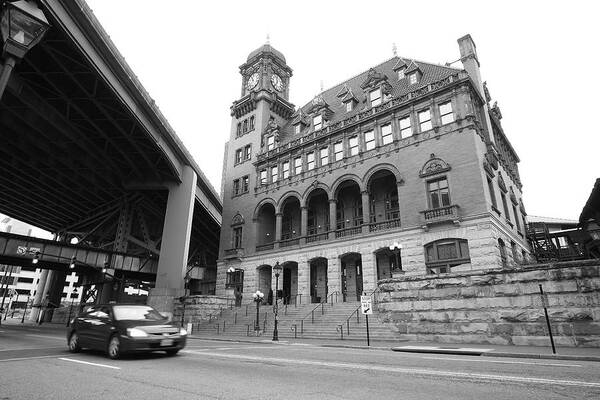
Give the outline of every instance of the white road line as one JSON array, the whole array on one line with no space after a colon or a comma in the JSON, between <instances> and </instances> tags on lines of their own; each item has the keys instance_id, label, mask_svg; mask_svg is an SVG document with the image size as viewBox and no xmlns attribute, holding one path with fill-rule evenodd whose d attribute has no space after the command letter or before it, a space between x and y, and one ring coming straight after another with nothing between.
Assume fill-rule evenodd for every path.
<instances>
[{"instance_id":1,"label":"white road line","mask_svg":"<svg viewBox=\"0 0 600 400\"><path fill-rule=\"evenodd\" d=\"M600 388L600 382L593 382L539 378L504 375L499 375L475 373L449 371L414 368L405 368L384 366L321 361L266 357L217 353L198 352L196 353L205 356L207 355L219 358L234 359L263 362L268 362L303 365L361 370L402 373L412 375L444 377L463 379L474 379L512 383L520 383L550 385L563 386L576 386ZM185 350L181 352L194 354L194 351L187 351Z\"/></svg>"},{"instance_id":2,"label":"white road line","mask_svg":"<svg viewBox=\"0 0 600 400\"><path fill-rule=\"evenodd\" d=\"M66 341L66 338L64 337L60 337L44 335L31 334L27 334L24 336L36 337L47 338L57 340Z\"/></svg>"},{"instance_id":3,"label":"white road line","mask_svg":"<svg viewBox=\"0 0 600 400\"><path fill-rule=\"evenodd\" d=\"M0 360L0 362L19 361L23 361L36 359L51 358L56 358L59 356L55 355L50 355L46 356L42 356L24 357L18 358L4 359Z\"/></svg>"},{"instance_id":4,"label":"white road line","mask_svg":"<svg viewBox=\"0 0 600 400\"><path fill-rule=\"evenodd\" d=\"M78 360L68 358L64 358L60 357L62 358L57 358L60 360L73 362L78 363L95 366L107 368L120 370L121 368L119 367L102 364L94 363Z\"/></svg>"},{"instance_id":5,"label":"white road line","mask_svg":"<svg viewBox=\"0 0 600 400\"><path fill-rule=\"evenodd\" d=\"M31 350L37 350L56 349L60 349L65 347L63 346L59 346L61 347L24 347L16 348L0 349L0 352L14 351Z\"/></svg>"},{"instance_id":6,"label":"white road line","mask_svg":"<svg viewBox=\"0 0 600 400\"><path fill-rule=\"evenodd\" d=\"M209 348L203 347L194 347L186 346L186 348L191 349L189 348L199 351L206 351L213 350L217 351L234 350L258 349L266 349L279 348L279 346L268 346L262 345L260 346L250 346L228 347L207 347Z\"/></svg>"},{"instance_id":7,"label":"white road line","mask_svg":"<svg viewBox=\"0 0 600 400\"><path fill-rule=\"evenodd\" d=\"M544 366L548 366L571 367L582 367L582 365L576 364L547 363L541 362L536 362L514 361L495 360L485 359L477 359L473 358L469 359L459 358L432 357L422 357L423 359L440 360L460 361L471 362L484 362L491 363L514 364L535 365Z\"/></svg>"}]
</instances>

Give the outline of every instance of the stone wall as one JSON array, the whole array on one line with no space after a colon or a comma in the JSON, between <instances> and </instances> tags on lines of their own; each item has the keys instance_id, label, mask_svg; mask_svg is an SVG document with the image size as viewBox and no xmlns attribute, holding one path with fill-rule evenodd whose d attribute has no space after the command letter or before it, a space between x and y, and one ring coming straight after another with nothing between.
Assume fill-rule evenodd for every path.
<instances>
[{"instance_id":1,"label":"stone wall","mask_svg":"<svg viewBox=\"0 0 600 400\"><path fill-rule=\"evenodd\" d=\"M184 316L185 324L190 323L197 323L211 320L220 315L222 311L228 307L231 302L231 298L221 296L207 295L197 295L193 296L187 296L185 299L185 312ZM177 323L181 321L183 306L180 302L176 302L173 318L173 321Z\"/></svg>"},{"instance_id":2,"label":"stone wall","mask_svg":"<svg viewBox=\"0 0 600 400\"><path fill-rule=\"evenodd\" d=\"M381 319L395 331L399 338L420 341L432 341L444 343L480 343L546 346L550 344L539 287L540 283L547 296L548 310L556 346L575 346L600 347L600 263L596 260L585 261L530 265L508 270L482 270L450 273L437 276L407 276L379 281L380 296L378 305Z\"/></svg>"}]
</instances>

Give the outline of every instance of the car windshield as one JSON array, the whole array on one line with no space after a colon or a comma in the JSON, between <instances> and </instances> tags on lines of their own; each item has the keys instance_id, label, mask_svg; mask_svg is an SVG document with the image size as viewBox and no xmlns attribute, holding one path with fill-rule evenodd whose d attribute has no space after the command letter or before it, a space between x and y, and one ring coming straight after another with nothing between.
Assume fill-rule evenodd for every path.
<instances>
[{"instance_id":1,"label":"car windshield","mask_svg":"<svg viewBox=\"0 0 600 400\"><path fill-rule=\"evenodd\" d=\"M153 321L164 320L165 318L157 311L151 307L147 306L113 306L114 316L116 320L142 320L146 321L148 320Z\"/></svg>"}]
</instances>

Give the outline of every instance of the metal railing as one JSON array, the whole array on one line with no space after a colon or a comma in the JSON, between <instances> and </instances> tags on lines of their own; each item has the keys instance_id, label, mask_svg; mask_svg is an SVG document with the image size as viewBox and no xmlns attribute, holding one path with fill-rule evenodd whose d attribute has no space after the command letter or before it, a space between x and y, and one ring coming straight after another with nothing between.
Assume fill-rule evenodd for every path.
<instances>
[{"instance_id":1,"label":"metal railing","mask_svg":"<svg viewBox=\"0 0 600 400\"><path fill-rule=\"evenodd\" d=\"M334 297L337 304L339 292L335 291L330 294L322 301L318 304L308 313L304 317L299 320L296 320L296 323L300 323L301 329L301 334L305 331L303 330L304 324L304 320L310 316L311 320L311 323L314 323L314 317L315 311L319 308L321 308L321 315L324 315L325 311L325 304L330 303L332 308L334 303ZM329 302L328 299L332 299Z\"/></svg>"},{"instance_id":2,"label":"metal railing","mask_svg":"<svg viewBox=\"0 0 600 400\"><path fill-rule=\"evenodd\" d=\"M335 233L335 237L337 238L351 236L358 235L363 232L362 231L362 226L356 226L358 227L354 227L336 230Z\"/></svg>"},{"instance_id":3,"label":"metal railing","mask_svg":"<svg viewBox=\"0 0 600 400\"><path fill-rule=\"evenodd\" d=\"M356 323L360 325L360 311L362 306L360 304L345 320L342 325L345 324L346 326L346 335L349 336L350 334L350 321L356 313ZM378 297L375 293L379 293L379 287L377 287L372 291L368 295L372 297L372 304L373 306L378 303Z\"/></svg>"},{"instance_id":4,"label":"metal railing","mask_svg":"<svg viewBox=\"0 0 600 400\"><path fill-rule=\"evenodd\" d=\"M399 219L395 219L378 222L374 222L369 224L369 231L372 232L393 229L399 227L400 227L400 219L398 218Z\"/></svg>"},{"instance_id":5,"label":"metal railing","mask_svg":"<svg viewBox=\"0 0 600 400\"><path fill-rule=\"evenodd\" d=\"M272 243L268 243L259 245L256 246L256 252L275 249L274 248L274 242L270 242Z\"/></svg>"}]
</instances>

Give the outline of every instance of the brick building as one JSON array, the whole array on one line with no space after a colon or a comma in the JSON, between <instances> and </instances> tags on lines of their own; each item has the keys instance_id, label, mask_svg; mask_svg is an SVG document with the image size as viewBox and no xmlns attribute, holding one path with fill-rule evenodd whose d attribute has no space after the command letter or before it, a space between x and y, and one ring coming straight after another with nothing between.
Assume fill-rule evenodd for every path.
<instances>
[{"instance_id":1,"label":"brick building","mask_svg":"<svg viewBox=\"0 0 600 400\"><path fill-rule=\"evenodd\" d=\"M217 294L230 295L238 287L247 302L257 289L267 293L276 286L272 266L278 261L284 268L278 283L286 299L317 302L336 292L343 301L356 301L362 292L372 292L378 280L402 274L423 275L503 266L507 269L527 256L529 251L524 236L525 212L517 163L519 159L501 127L501 112L497 104L490 106L490 94L481 78L475 44L468 34L458 40L463 69L439 65L396 56L321 93L298 109L288 99L292 71L281 52L266 44L251 53L241 67L241 98L231 106L232 127L225 151L222 186L224 208L217 273Z\"/></svg>"}]
</instances>

